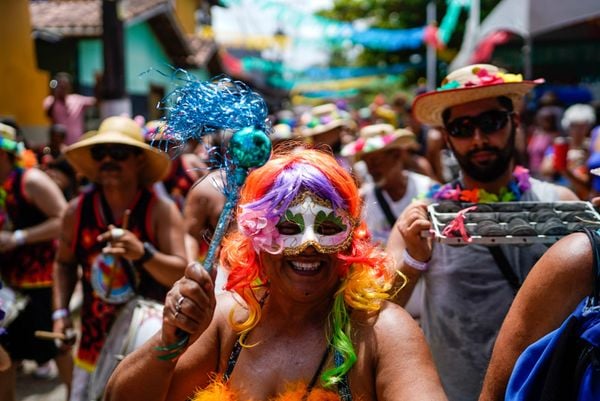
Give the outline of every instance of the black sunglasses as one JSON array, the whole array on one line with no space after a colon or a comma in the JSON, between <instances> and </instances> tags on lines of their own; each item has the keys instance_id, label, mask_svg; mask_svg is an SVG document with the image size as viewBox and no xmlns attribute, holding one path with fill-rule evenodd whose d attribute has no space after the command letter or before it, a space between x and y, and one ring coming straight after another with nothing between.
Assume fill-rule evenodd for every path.
<instances>
[{"instance_id":1,"label":"black sunglasses","mask_svg":"<svg viewBox=\"0 0 600 401\"><path fill-rule=\"evenodd\" d=\"M128 159L132 154L136 154L137 149L129 146L124 146L96 145L91 148L90 150L92 158L96 161L101 161L107 156L116 161L124 161Z\"/></svg>"},{"instance_id":2,"label":"black sunglasses","mask_svg":"<svg viewBox=\"0 0 600 401\"><path fill-rule=\"evenodd\" d=\"M471 116L459 117L445 125L449 135L456 138L471 138L474 134L475 130L477 127L485 134L492 134L504 128L508 122L509 118L513 113L505 110L488 110L476 116Z\"/></svg>"}]
</instances>

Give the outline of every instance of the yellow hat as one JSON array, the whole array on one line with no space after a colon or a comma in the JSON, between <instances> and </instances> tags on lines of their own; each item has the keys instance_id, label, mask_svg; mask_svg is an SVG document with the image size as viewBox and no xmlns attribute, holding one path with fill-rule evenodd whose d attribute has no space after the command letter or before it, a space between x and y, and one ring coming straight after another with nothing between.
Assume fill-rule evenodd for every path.
<instances>
[{"instance_id":1,"label":"yellow hat","mask_svg":"<svg viewBox=\"0 0 600 401\"><path fill-rule=\"evenodd\" d=\"M149 184L159 181L169 172L170 159L167 154L145 143L141 127L131 118L120 116L113 116L104 120L97 131L92 131L85 134L82 139L68 147L65 152L66 159L82 174L92 181L96 181L98 172L97 163L92 159L90 150L94 145L105 144L119 144L131 146L141 149L145 155L145 166L140 171L142 183Z\"/></svg>"}]
</instances>

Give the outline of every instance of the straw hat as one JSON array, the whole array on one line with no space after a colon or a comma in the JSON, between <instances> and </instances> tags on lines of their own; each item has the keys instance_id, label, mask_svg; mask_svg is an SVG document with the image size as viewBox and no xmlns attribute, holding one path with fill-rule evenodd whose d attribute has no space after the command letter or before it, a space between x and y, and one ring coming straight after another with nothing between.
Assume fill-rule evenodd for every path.
<instances>
[{"instance_id":1,"label":"straw hat","mask_svg":"<svg viewBox=\"0 0 600 401\"><path fill-rule=\"evenodd\" d=\"M25 149L24 144L17 140L17 133L15 128L7 124L0 123L0 150L3 150L14 155L18 158L22 156Z\"/></svg>"},{"instance_id":2,"label":"straw hat","mask_svg":"<svg viewBox=\"0 0 600 401\"><path fill-rule=\"evenodd\" d=\"M86 133L82 139L68 147L65 152L66 158L75 168L89 179L95 182L98 172L97 162L92 159L90 150L94 145L105 144L119 144L131 146L141 149L145 156L145 165L140 171L142 181L147 184L159 181L169 172L170 160L167 154L145 143L141 128L135 121L127 117L115 116L104 119L97 132L93 131Z\"/></svg>"},{"instance_id":3,"label":"straw hat","mask_svg":"<svg viewBox=\"0 0 600 401\"><path fill-rule=\"evenodd\" d=\"M333 103L329 103L314 107L313 107L310 112L305 118L304 124L300 130L301 136L308 137L328 132L339 127L347 127L352 128L354 123L347 113L341 110Z\"/></svg>"},{"instance_id":4,"label":"straw hat","mask_svg":"<svg viewBox=\"0 0 600 401\"><path fill-rule=\"evenodd\" d=\"M504 96L510 98L516 106L528 92L536 85L544 82L543 78L532 81L524 81L521 74L505 73L495 66L486 64L476 64L461 68L449 74L442 82L442 86L435 91L427 92L416 97L413 103L412 113L416 119L425 124L433 126L443 126L442 112L453 106L483 99Z\"/></svg>"},{"instance_id":5,"label":"straw hat","mask_svg":"<svg viewBox=\"0 0 600 401\"><path fill-rule=\"evenodd\" d=\"M385 149L398 148L416 148L418 145L414 133L406 129L395 129L391 124L374 124L362 128L359 133L359 138L343 147L341 153L342 156L353 156L358 160L361 155Z\"/></svg>"},{"instance_id":6,"label":"straw hat","mask_svg":"<svg viewBox=\"0 0 600 401\"><path fill-rule=\"evenodd\" d=\"M291 139L293 136L293 131L291 126L285 123L281 123L273 126L273 131L271 135L271 139L275 141L280 140L284 140Z\"/></svg>"}]
</instances>

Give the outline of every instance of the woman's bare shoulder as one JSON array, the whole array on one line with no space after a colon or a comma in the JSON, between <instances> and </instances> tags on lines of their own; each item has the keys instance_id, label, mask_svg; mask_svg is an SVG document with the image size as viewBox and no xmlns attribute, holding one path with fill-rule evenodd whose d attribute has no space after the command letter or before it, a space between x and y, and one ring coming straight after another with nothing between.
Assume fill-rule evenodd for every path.
<instances>
[{"instance_id":1,"label":"woman's bare shoulder","mask_svg":"<svg viewBox=\"0 0 600 401\"><path fill-rule=\"evenodd\" d=\"M359 312L353 314L354 327L365 334L374 335L376 338L392 336L398 338L408 338L415 335L422 335L421 329L413 318L405 309L398 305L388 301L384 301L379 311L375 313Z\"/></svg>"}]
</instances>

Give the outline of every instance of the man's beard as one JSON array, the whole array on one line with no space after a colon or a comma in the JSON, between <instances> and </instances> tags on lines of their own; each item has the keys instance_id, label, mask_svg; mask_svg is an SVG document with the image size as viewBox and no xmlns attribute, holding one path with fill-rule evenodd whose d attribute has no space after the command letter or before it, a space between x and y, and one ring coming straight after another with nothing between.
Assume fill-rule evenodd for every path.
<instances>
[{"instance_id":1,"label":"man's beard","mask_svg":"<svg viewBox=\"0 0 600 401\"><path fill-rule=\"evenodd\" d=\"M511 162L515 153L515 144L516 128L513 124L507 145L502 150L496 147L486 146L472 150L464 154L459 154L455 149L449 140L449 145L463 172L468 176L479 182L487 183L494 181L503 175L511 166ZM483 151L495 154L496 158L486 165L478 165L472 162L471 157L476 153Z\"/></svg>"}]
</instances>

